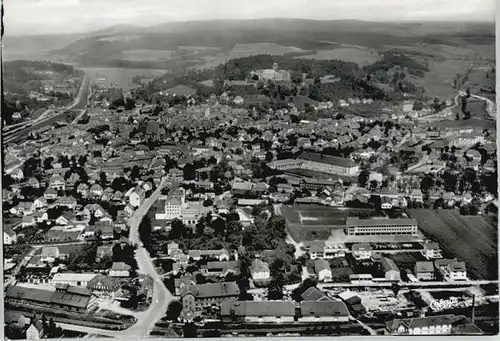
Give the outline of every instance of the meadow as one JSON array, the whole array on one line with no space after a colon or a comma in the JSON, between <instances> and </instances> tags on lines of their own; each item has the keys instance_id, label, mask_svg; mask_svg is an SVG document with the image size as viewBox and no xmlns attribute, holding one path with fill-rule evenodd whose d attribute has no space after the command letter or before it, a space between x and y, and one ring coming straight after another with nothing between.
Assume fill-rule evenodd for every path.
<instances>
[{"instance_id":1,"label":"meadow","mask_svg":"<svg viewBox=\"0 0 500 341\"><path fill-rule=\"evenodd\" d=\"M343 47L334 49L326 50L318 50L315 54L302 56L297 58L311 59L322 60L338 60L348 62L353 62L361 66L369 65L374 63L380 59L380 55L376 51L368 49L352 47Z\"/></svg>"},{"instance_id":2,"label":"meadow","mask_svg":"<svg viewBox=\"0 0 500 341\"><path fill-rule=\"evenodd\" d=\"M494 222L489 217L473 216L461 216L456 210L438 210L414 209L408 211L411 218L417 219L421 231L429 238L438 242L443 250L444 256L453 257L466 262L469 277L480 279L498 279L497 250L497 242L498 232Z\"/></svg>"}]
</instances>

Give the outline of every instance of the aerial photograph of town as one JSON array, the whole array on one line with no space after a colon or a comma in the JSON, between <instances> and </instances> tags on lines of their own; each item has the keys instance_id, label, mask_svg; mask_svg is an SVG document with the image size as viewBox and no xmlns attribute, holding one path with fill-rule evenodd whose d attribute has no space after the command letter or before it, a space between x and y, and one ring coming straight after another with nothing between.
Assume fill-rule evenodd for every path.
<instances>
[{"instance_id":1,"label":"aerial photograph of town","mask_svg":"<svg viewBox=\"0 0 500 341\"><path fill-rule=\"evenodd\" d=\"M139 338L396 336L409 335L495 335L499 334L497 122L495 48L495 1L365 0L339 1L265 0L5 0L3 6L1 136L2 147L3 315L5 339Z\"/></svg>"}]
</instances>

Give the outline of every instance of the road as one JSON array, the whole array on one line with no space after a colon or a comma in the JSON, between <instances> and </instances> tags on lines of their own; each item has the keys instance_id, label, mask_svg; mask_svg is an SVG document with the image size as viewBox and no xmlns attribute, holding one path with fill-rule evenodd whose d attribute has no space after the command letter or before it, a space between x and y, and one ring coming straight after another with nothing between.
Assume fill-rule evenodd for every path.
<instances>
[{"instance_id":1,"label":"road","mask_svg":"<svg viewBox=\"0 0 500 341\"><path fill-rule=\"evenodd\" d=\"M136 315L137 321L134 325L127 329L122 331L113 331L96 328L92 328L81 326L62 323L58 323L61 328L76 331L118 338L134 338L147 337L150 333L157 322L164 316L168 306L175 298L165 286L155 268L152 259L140 240L138 229L140 223L147 213L153 204L157 201L166 182L166 178L163 178L157 189L135 212L133 216L129 219L130 233L129 238L133 244L137 244L136 258L138 265L138 272L151 276L154 282L154 287L152 301L151 305L147 310Z\"/></svg>"},{"instance_id":2,"label":"road","mask_svg":"<svg viewBox=\"0 0 500 341\"><path fill-rule=\"evenodd\" d=\"M492 119L496 120L496 107L494 102L489 99L485 97L480 96L471 94L471 97L474 98L482 100L486 102L486 110L488 114Z\"/></svg>"},{"instance_id":3,"label":"road","mask_svg":"<svg viewBox=\"0 0 500 341\"><path fill-rule=\"evenodd\" d=\"M140 240L138 229L140 223L147 213L152 205L157 201L166 182L166 178L163 178L160 184L156 190L136 211L133 216L129 219L130 233L129 237L132 243L139 245L136 254L136 258L138 265L138 272L147 274L153 278L154 284L153 296L151 305L144 313L139 316L136 324L128 329L123 333L127 338L132 337L141 337L148 336L156 323L164 316L168 306L175 298L165 286L162 281L161 277L156 270L152 259Z\"/></svg>"}]
</instances>

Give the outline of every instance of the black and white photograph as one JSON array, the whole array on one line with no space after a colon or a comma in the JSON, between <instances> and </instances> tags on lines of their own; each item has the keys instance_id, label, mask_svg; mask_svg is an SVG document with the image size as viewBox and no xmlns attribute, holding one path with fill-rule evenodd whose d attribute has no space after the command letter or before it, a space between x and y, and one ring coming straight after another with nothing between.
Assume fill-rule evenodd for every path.
<instances>
[{"instance_id":1,"label":"black and white photograph","mask_svg":"<svg viewBox=\"0 0 500 341\"><path fill-rule=\"evenodd\" d=\"M498 201L495 0L2 0L1 105L3 272L3 336L7 340L80 339L332 337L360 336L491 336L499 334Z\"/></svg>"}]
</instances>

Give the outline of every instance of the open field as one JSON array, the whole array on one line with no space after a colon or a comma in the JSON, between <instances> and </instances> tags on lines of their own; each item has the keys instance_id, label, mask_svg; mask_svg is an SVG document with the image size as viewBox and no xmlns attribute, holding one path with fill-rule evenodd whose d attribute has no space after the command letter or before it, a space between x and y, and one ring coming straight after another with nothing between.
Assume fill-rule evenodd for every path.
<instances>
[{"instance_id":1,"label":"open field","mask_svg":"<svg viewBox=\"0 0 500 341\"><path fill-rule=\"evenodd\" d=\"M435 127L442 128L449 127L453 128L470 127L494 130L496 129L496 122L492 120L488 119L483 119L479 117L474 117L474 113L472 118L468 120L455 120L455 117L453 115L449 120L445 120L434 122L429 123L423 126L425 130L428 127Z\"/></svg>"},{"instance_id":2,"label":"open field","mask_svg":"<svg viewBox=\"0 0 500 341\"><path fill-rule=\"evenodd\" d=\"M296 52L305 52L301 49L293 46L283 46L273 43L255 43L251 44L237 44L232 50L229 55L229 59L235 59L242 58L254 55L266 54L269 55L282 55L287 53Z\"/></svg>"},{"instance_id":3,"label":"open field","mask_svg":"<svg viewBox=\"0 0 500 341\"><path fill-rule=\"evenodd\" d=\"M430 238L438 242L443 250L445 255L449 257L456 257L460 260L465 261L470 278L487 279L497 279L498 275L497 260L497 241L498 233L494 222L488 220L489 218L477 216L461 216L456 210L432 210L416 209L414 210L409 210L409 215L413 218L417 219L420 229Z\"/></svg>"},{"instance_id":4,"label":"open field","mask_svg":"<svg viewBox=\"0 0 500 341\"><path fill-rule=\"evenodd\" d=\"M356 63L361 66L372 64L380 59L380 55L375 51L371 50L352 47L342 47L337 49L325 50L319 50L316 54L303 56L297 58L311 59L324 60L338 60L348 62L352 62Z\"/></svg>"},{"instance_id":5,"label":"open field","mask_svg":"<svg viewBox=\"0 0 500 341\"><path fill-rule=\"evenodd\" d=\"M156 69L140 69L118 68L110 68L88 67L82 67L81 69L83 70L92 82L94 82L100 78L105 78L105 84L112 84L116 85L121 88L125 91L128 91L133 88L137 87L137 85L132 83L132 78L135 76L145 76L145 78L163 76L166 72L166 70Z\"/></svg>"},{"instance_id":6,"label":"open field","mask_svg":"<svg viewBox=\"0 0 500 341\"><path fill-rule=\"evenodd\" d=\"M294 205L292 206L282 206L281 211L286 222L287 229L294 240L298 242L303 241L322 240L326 240L330 237L332 230L345 229L345 221L348 216L373 216L373 211L368 209L334 208L335 207L300 205Z\"/></svg>"},{"instance_id":7,"label":"open field","mask_svg":"<svg viewBox=\"0 0 500 341\"><path fill-rule=\"evenodd\" d=\"M178 52L173 50L161 50L141 49L136 50L129 50L121 52L121 57L123 60L134 61L160 61L169 60L176 56Z\"/></svg>"}]
</instances>

